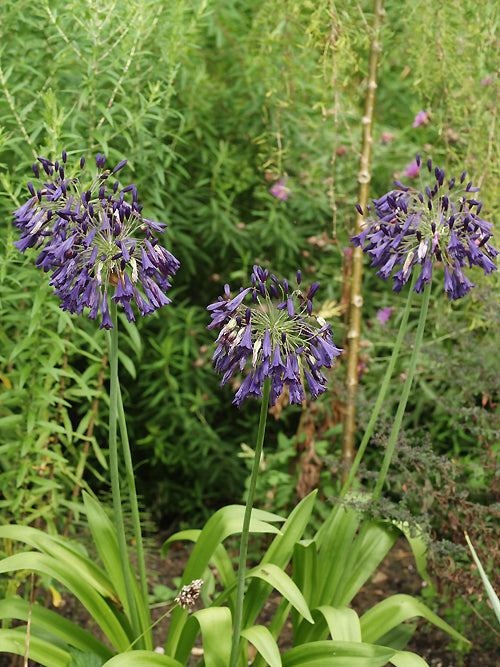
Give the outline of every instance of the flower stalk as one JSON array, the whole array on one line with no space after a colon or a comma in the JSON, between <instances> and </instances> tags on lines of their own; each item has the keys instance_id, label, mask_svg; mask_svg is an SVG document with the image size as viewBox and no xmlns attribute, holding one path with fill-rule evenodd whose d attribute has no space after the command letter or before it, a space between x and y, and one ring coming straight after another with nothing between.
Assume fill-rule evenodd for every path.
<instances>
[{"instance_id":1,"label":"flower stalk","mask_svg":"<svg viewBox=\"0 0 500 667\"><path fill-rule=\"evenodd\" d=\"M394 452L397 439L405 411L411 388L422 343L429 303L431 289L431 285L427 284L424 289L415 339L408 371L403 388L390 436L386 448L383 460L375 488L373 494L372 500L374 509L377 506Z\"/></svg>"},{"instance_id":2,"label":"flower stalk","mask_svg":"<svg viewBox=\"0 0 500 667\"><path fill-rule=\"evenodd\" d=\"M246 503L241 537L237 581L237 589L235 609L233 624L233 632L230 663L230 667L236 667L238 659L239 642L241 630L243 610L244 593L250 522L257 479L259 472L264 440L271 389L271 380L267 377L263 386L261 407L257 439L254 455L252 469Z\"/></svg>"}]
</instances>

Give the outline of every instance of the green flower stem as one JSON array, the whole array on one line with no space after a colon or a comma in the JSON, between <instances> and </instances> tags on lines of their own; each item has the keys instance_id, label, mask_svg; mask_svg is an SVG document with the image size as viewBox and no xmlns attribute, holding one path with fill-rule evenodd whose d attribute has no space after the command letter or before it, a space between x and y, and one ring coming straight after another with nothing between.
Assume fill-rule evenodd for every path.
<instances>
[{"instance_id":1,"label":"green flower stem","mask_svg":"<svg viewBox=\"0 0 500 667\"><path fill-rule=\"evenodd\" d=\"M264 382L257 441L254 456L253 464L245 509L240 546L239 563L237 577L237 592L233 626L233 631L230 663L230 667L236 667L238 658L239 642L242 622L244 590L245 582L247 550L248 551L249 529L254 496L259 470L267 419L268 410L271 385L271 381L268 377Z\"/></svg>"},{"instance_id":2,"label":"green flower stem","mask_svg":"<svg viewBox=\"0 0 500 667\"><path fill-rule=\"evenodd\" d=\"M118 417L122 442L122 446L126 472L126 479L128 487L136 549L140 586L144 604L144 608L149 616L149 607L148 590L141 524L135 481L135 477L134 472L124 410L120 386L118 386ZM151 632L146 638L147 645L146 648L152 650L153 646ZM141 634L146 634L147 630Z\"/></svg>"},{"instance_id":3,"label":"green flower stem","mask_svg":"<svg viewBox=\"0 0 500 667\"><path fill-rule=\"evenodd\" d=\"M119 546L121 566L123 574L130 620L136 636L140 634L141 630L132 592L132 583L130 565L128 557L123 514L120 487L117 438L117 427L119 395L118 356L118 337L116 304L110 304L110 315L115 328L108 331L108 338L110 373L110 396L109 419L109 458L113 505L114 520Z\"/></svg>"},{"instance_id":4,"label":"green flower stem","mask_svg":"<svg viewBox=\"0 0 500 667\"><path fill-rule=\"evenodd\" d=\"M378 502L386 477L394 452L396 442L404 414L416 368L418 358L423 339L423 335L427 316L431 288L430 285L425 285L419 319L414 344L412 355L410 361L408 372L403 388L402 393L387 446L377 482L373 494L373 507L375 508Z\"/></svg>"},{"instance_id":5,"label":"green flower stem","mask_svg":"<svg viewBox=\"0 0 500 667\"><path fill-rule=\"evenodd\" d=\"M414 294L413 288L416 280L416 275L414 275L411 285L396 341L389 361L379 394L366 430L354 461L340 493L340 497L344 497L349 489L360 464L369 441L371 437L384 400L397 359L402 342L406 333L409 316Z\"/></svg>"}]
</instances>

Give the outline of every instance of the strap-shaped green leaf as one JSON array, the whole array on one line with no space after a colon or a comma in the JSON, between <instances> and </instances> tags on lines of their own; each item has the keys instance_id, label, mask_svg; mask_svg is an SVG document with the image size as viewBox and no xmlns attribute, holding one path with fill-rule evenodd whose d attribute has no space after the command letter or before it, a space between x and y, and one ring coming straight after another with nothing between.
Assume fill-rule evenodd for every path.
<instances>
[{"instance_id":1,"label":"strap-shaped green leaf","mask_svg":"<svg viewBox=\"0 0 500 667\"><path fill-rule=\"evenodd\" d=\"M220 544L229 536L241 532L245 507L237 505L232 505L221 508L209 519L201 531L183 531L172 536L165 542L162 548L162 555L164 556L170 544L181 539L195 540L195 545L187 564L180 585L187 585L192 581L202 577L204 571ZM166 648L166 654L176 656L180 636L188 615L188 611L178 607L172 613ZM277 515L260 510L253 510L250 525L250 532L259 533L280 533L279 529L271 525L268 521L284 521Z\"/></svg>"},{"instance_id":2,"label":"strap-shaped green leaf","mask_svg":"<svg viewBox=\"0 0 500 667\"><path fill-rule=\"evenodd\" d=\"M282 667L384 667L395 653L392 649L375 645L350 642L328 641L318 641L295 647L282 656Z\"/></svg>"},{"instance_id":3,"label":"strap-shaped green leaf","mask_svg":"<svg viewBox=\"0 0 500 667\"><path fill-rule=\"evenodd\" d=\"M250 570L247 575L248 578L256 577L268 583L285 597L299 613L311 623L314 623L306 601L299 589L290 577L279 567L271 563L266 563Z\"/></svg>"},{"instance_id":4,"label":"strap-shaped green leaf","mask_svg":"<svg viewBox=\"0 0 500 667\"><path fill-rule=\"evenodd\" d=\"M114 647L119 651L125 650L133 639L130 634L130 630L125 618L117 609L113 609L107 601L93 588L92 584L79 571L74 569L72 565L43 553L33 552L25 552L10 556L0 561L0 573L24 570L40 572L49 575L67 587L82 603L100 627Z\"/></svg>"},{"instance_id":5,"label":"strap-shaped green leaf","mask_svg":"<svg viewBox=\"0 0 500 667\"><path fill-rule=\"evenodd\" d=\"M260 625L256 625L242 631L241 635L251 643L258 651L269 667L282 667L282 664L279 649L275 640L267 627Z\"/></svg>"},{"instance_id":6,"label":"strap-shaped green leaf","mask_svg":"<svg viewBox=\"0 0 500 667\"><path fill-rule=\"evenodd\" d=\"M362 637L364 642L375 642L390 630L406 620L419 616L424 618L457 639L464 641L469 641L433 612L422 602L409 595L397 594L385 599L366 612L360 619Z\"/></svg>"},{"instance_id":7,"label":"strap-shaped green leaf","mask_svg":"<svg viewBox=\"0 0 500 667\"><path fill-rule=\"evenodd\" d=\"M291 558L294 550L295 544L301 539L310 519L317 493L316 489L307 496L295 507L283 525L280 534L276 536L261 560L262 565L271 563L284 570ZM249 584L245 597L243 620L243 627L249 627L253 625L268 596L272 589L264 581L256 579Z\"/></svg>"},{"instance_id":8,"label":"strap-shaped green leaf","mask_svg":"<svg viewBox=\"0 0 500 667\"><path fill-rule=\"evenodd\" d=\"M157 653L153 651L139 650L137 651L130 651L123 653L117 655L106 662L103 667L185 667L182 663L168 656Z\"/></svg>"},{"instance_id":9,"label":"strap-shaped green leaf","mask_svg":"<svg viewBox=\"0 0 500 667\"><path fill-rule=\"evenodd\" d=\"M74 570L79 572L82 579L86 580L93 588L106 597L117 599L116 590L102 568L92 561L81 549L80 545L73 544L70 540L54 535L50 535L40 530L28 526L16 525L0 526L0 538L19 541L31 546L48 555L71 566Z\"/></svg>"},{"instance_id":10,"label":"strap-shaped green leaf","mask_svg":"<svg viewBox=\"0 0 500 667\"><path fill-rule=\"evenodd\" d=\"M214 607L200 610L192 614L189 618L186 624L186 633L195 635L201 630L203 644L204 660L205 667L227 667L229 663L231 650L232 622L231 614L228 608L224 607ZM188 651L184 656L182 663L185 664L189 655ZM191 630L196 626L194 633ZM188 645L192 644L189 640Z\"/></svg>"},{"instance_id":11,"label":"strap-shaped green leaf","mask_svg":"<svg viewBox=\"0 0 500 667\"><path fill-rule=\"evenodd\" d=\"M128 618L132 619L132 612L129 608L123 571L121 565L120 551L115 527L107 516L103 507L87 493L83 491L83 498L88 521L93 539L106 571L118 595L120 601ZM132 591L136 614L139 619L141 631L144 635L146 640L145 648L152 648L151 622L148 608L146 607L133 570L130 565Z\"/></svg>"},{"instance_id":12,"label":"strap-shaped green leaf","mask_svg":"<svg viewBox=\"0 0 500 667\"><path fill-rule=\"evenodd\" d=\"M398 652L388 661L396 667L428 667L428 663L421 657L414 653L403 651Z\"/></svg>"},{"instance_id":13,"label":"strap-shaped green leaf","mask_svg":"<svg viewBox=\"0 0 500 667\"><path fill-rule=\"evenodd\" d=\"M35 661L44 667L68 667L71 657L69 653L49 642L36 636L32 635L29 642L29 658ZM0 646L3 652L24 656L26 645L26 635L24 627L21 629L0 629Z\"/></svg>"},{"instance_id":14,"label":"strap-shaped green leaf","mask_svg":"<svg viewBox=\"0 0 500 667\"><path fill-rule=\"evenodd\" d=\"M112 650L84 629L53 611L38 604L30 605L29 601L18 598L0 599L0 619L15 619L27 621L30 614L32 627L36 631L40 630L83 651L89 651L105 659L109 659L113 654Z\"/></svg>"}]
</instances>

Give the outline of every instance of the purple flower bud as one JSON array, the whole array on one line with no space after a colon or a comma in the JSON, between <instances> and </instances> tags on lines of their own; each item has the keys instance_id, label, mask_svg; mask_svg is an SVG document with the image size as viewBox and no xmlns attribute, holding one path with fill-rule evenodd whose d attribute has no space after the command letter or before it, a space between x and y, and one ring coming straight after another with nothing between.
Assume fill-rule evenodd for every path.
<instances>
[{"instance_id":1,"label":"purple flower bud","mask_svg":"<svg viewBox=\"0 0 500 667\"><path fill-rule=\"evenodd\" d=\"M85 158L83 155L80 160L80 169L83 169L85 162Z\"/></svg>"},{"instance_id":2,"label":"purple flower bud","mask_svg":"<svg viewBox=\"0 0 500 667\"><path fill-rule=\"evenodd\" d=\"M127 163L127 161L128 160L124 159L117 164L111 172L111 174L114 174L124 167Z\"/></svg>"}]
</instances>

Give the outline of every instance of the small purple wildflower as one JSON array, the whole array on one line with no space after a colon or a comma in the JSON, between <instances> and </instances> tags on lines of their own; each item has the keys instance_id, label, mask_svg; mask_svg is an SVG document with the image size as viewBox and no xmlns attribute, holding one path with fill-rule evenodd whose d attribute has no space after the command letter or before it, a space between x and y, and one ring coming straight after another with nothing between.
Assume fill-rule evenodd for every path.
<instances>
[{"instance_id":1,"label":"small purple wildflower","mask_svg":"<svg viewBox=\"0 0 500 667\"><path fill-rule=\"evenodd\" d=\"M274 197L283 201L287 200L291 193L291 189L287 187L285 182L283 179L279 179L274 185L272 185L269 191Z\"/></svg>"},{"instance_id":2,"label":"small purple wildflower","mask_svg":"<svg viewBox=\"0 0 500 667\"><path fill-rule=\"evenodd\" d=\"M437 167L433 169L430 158L427 162L428 170L435 180L433 187L427 185L422 193L395 180L398 190L392 190L373 202L373 206L377 219L368 222L361 233L351 239L355 246L360 246L372 259L371 267L380 267L377 275L387 280L396 266L402 267L393 275L393 290L399 292L408 280L414 267L421 266L414 290L421 293L424 284L430 284L434 261L441 262L444 267L444 285L451 301L466 295L474 286L463 272L466 267L479 266L487 276L497 269L493 261L499 253L488 241L492 236L492 224L479 217L483 203L474 198L479 188L473 187L471 181L464 185L466 174L465 170L459 179L452 178L447 185L444 181L444 171ZM420 165L420 155L415 162Z\"/></svg>"},{"instance_id":3,"label":"small purple wildflower","mask_svg":"<svg viewBox=\"0 0 500 667\"><path fill-rule=\"evenodd\" d=\"M421 110L420 110L415 117L413 124L412 122L412 127L416 128L417 127L423 124L423 125L427 125L429 121L429 119L428 115L425 111Z\"/></svg>"},{"instance_id":4,"label":"small purple wildflower","mask_svg":"<svg viewBox=\"0 0 500 667\"><path fill-rule=\"evenodd\" d=\"M382 324L386 324L390 318L391 317L392 309L389 305L388 307L387 307L383 309L379 309L377 312L377 320Z\"/></svg>"},{"instance_id":5,"label":"small purple wildflower","mask_svg":"<svg viewBox=\"0 0 500 667\"><path fill-rule=\"evenodd\" d=\"M35 263L46 272L52 272L50 282L62 302L61 308L80 315L86 307L90 308L89 318L94 319L101 315L101 328L113 328L109 310L108 295L123 307L129 322L135 319L131 305L134 300L142 316L147 316L170 301L164 294L170 286L169 277L175 274L179 266L178 260L158 242L157 235L162 233L167 225L141 217L142 205L138 205L136 185L130 185L120 190L118 181L110 178L126 165L126 159L119 162L113 170L104 169L106 157L98 153L96 157L97 174L85 182L82 177L85 166L84 156L80 161L80 176L66 175L66 151L62 151L62 164L38 157L47 178L36 188L28 182L31 197L14 213L14 223L21 231L20 240L14 244L23 253L31 247L41 250ZM33 164L35 178L40 179L39 165ZM132 192L132 203L125 202L125 195Z\"/></svg>"},{"instance_id":6,"label":"small purple wildflower","mask_svg":"<svg viewBox=\"0 0 500 667\"><path fill-rule=\"evenodd\" d=\"M420 169L420 165L415 161L412 162L406 165L406 169L403 173L403 176L410 178L414 178L414 177L418 176Z\"/></svg>"},{"instance_id":7,"label":"small purple wildflower","mask_svg":"<svg viewBox=\"0 0 500 667\"><path fill-rule=\"evenodd\" d=\"M484 86L491 84L493 81L493 79L492 75L488 75L488 76L482 79L481 81L481 85Z\"/></svg>"},{"instance_id":8,"label":"small purple wildflower","mask_svg":"<svg viewBox=\"0 0 500 667\"><path fill-rule=\"evenodd\" d=\"M218 301L208 306L212 321L208 329L219 328L218 345L213 356L216 371L223 374L221 386L227 383L235 372L242 372L250 360L251 369L234 397L233 403L239 407L245 399L262 397L262 387L266 378L271 379L270 403L274 406L285 385L289 389L289 404L301 404L305 399L303 377L307 380L312 399L326 391L327 380L321 371L322 367L331 368L334 364L332 360L342 352L333 344L331 328L324 319L312 314L312 298L320 283L313 283L305 294L299 289L291 290L287 280L280 281L266 270L255 264L251 278L252 286L241 290L237 296L231 297L229 286L225 286L224 296L219 297ZM244 305L245 299L252 295L253 306ZM301 281L301 272L297 271L297 283Z\"/></svg>"}]
</instances>

